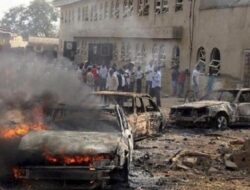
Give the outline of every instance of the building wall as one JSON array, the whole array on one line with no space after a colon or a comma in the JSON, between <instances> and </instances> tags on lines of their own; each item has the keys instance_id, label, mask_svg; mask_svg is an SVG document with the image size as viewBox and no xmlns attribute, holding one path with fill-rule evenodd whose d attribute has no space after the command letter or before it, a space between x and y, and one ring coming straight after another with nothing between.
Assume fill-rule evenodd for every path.
<instances>
[{"instance_id":1,"label":"building wall","mask_svg":"<svg viewBox=\"0 0 250 190\"><path fill-rule=\"evenodd\" d=\"M204 9L204 5L203 4L202 9L198 9L199 5L198 3L197 8L197 13L195 18L194 39L194 49L192 59L193 67L196 63L198 50L200 47L204 47L206 54L206 63L207 68L211 60L211 55L213 48L218 48L220 52L221 58L221 81L224 87L235 87L243 79L244 65L244 61L243 54L244 50L250 49L250 39L249 37L250 27L249 23L250 19L250 6L236 6L224 8L219 3L217 8L214 0L213 8Z\"/></svg>"},{"instance_id":2,"label":"building wall","mask_svg":"<svg viewBox=\"0 0 250 190\"><path fill-rule=\"evenodd\" d=\"M118 0L119 4L119 18L111 15L111 4L112 0L86 0L61 7L61 14L60 47L62 51L64 41L77 41L80 54L81 61L88 60L88 43L111 43L115 45L116 49L114 53L114 61L121 63L124 57L122 49L123 45L127 46L129 44L130 48L129 59L136 62L143 56L143 68L154 56L152 52L156 46L156 52L160 53L160 47L164 47L165 63L168 68L164 71L167 75L165 83L169 83L170 67L173 60L173 52L176 47L180 47L180 55L179 60L181 69L189 68L190 38L190 30L192 27L192 21L190 18L190 9L191 1L183 0L183 10L176 11L176 0L168 0L168 11L165 13L156 14L154 0L149 0L149 15L145 16L140 16L138 12L138 0L133 0L133 10L130 15L124 17L124 7L123 6L124 0ZM193 42L193 50L191 60L191 70L196 66L197 60L198 49L202 47L205 49L206 57L206 73L211 62L211 54L213 49L216 48L220 51L221 60L220 61L221 66L220 71L219 86L230 87L234 87L242 81L245 69L244 64L244 50L250 50L249 26L250 12L249 2L244 1L224 0L196 0L194 9ZM91 6L95 11L95 5L97 10L97 20L94 19L94 13L91 21ZM202 78L203 90L205 87L207 78L205 74ZM137 46L141 49L145 48L145 52L136 52ZM105 17L105 2L108 2L107 14ZM86 14L86 8L88 5L88 14ZM101 11L100 7L102 3L103 7ZM78 10L80 10L80 14L78 17ZM81 15L84 10L84 16Z\"/></svg>"},{"instance_id":3,"label":"building wall","mask_svg":"<svg viewBox=\"0 0 250 190\"><path fill-rule=\"evenodd\" d=\"M85 38L93 41L93 37L97 42L101 37L101 40L111 41L117 43L118 54L121 54L121 47L122 42L132 42L131 44L132 50L136 49L137 42L141 42L145 44L147 53L152 51L152 47L156 44L160 47L163 43L166 48L167 61L171 63L173 50L177 45L180 49L180 63L184 65L187 61L188 52L189 34L188 25L189 27L189 13L190 1L183 0L183 10L175 12L175 1L168 1L169 12L156 15L155 10L155 1L151 0L149 2L149 16L138 16L138 0L133 0L133 10L130 16L123 17L124 12L123 9L123 0L118 0L119 4L119 18L114 17L110 18L110 9L112 0L102 1L104 0L87 0L61 7L61 28L60 37L61 51L62 49L62 45L64 41L71 41L77 38L85 37ZM96 5L97 6L98 18L96 22L93 18L90 22L91 8ZM108 2L108 14L106 18L104 18L104 8L100 11L101 4L105 5L104 2ZM84 19L82 16L82 9L88 7L88 21L86 21L86 9L84 9L85 13ZM152 55L147 54L147 59L148 61ZM80 16L78 20L78 10L80 7ZM100 19L100 14L103 16ZM131 53L135 55L134 51ZM69 14L70 18L70 24L69 21Z\"/></svg>"},{"instance_id":4,"label":"building wall","mask_svg":"<svg viewBox=\"0 0 250 190\"><path fill-rule=\"evenodd\" d=\"M156 13L156 8L155 3L158 1L148 0L149 6L149 15L140 15L138 3L146 1L147 0L133 0L133 11L125 17L124 5L123 7L124 0L105 0L85 0L79 2L61 7L60 45L60 50L63 50L64 41L77 41L79 55L77 61L85 62L88 58L88 43L112 43L116 47L113 56L115 62L121 64L127 59L134 61L137 65L141 65L143 68L154 58L162 54L162 63L167 66L162 70L163 82L163 88L164 92L169 94L171 90L170 78L171 66L175 61L179 62L181 69L187 69L189 65L189 31L190 21L189 17L190 13L190 1L186 0L183 0L182 10L177 11L176 0L168 0L168 11L164 12L162 8L160 13ZM119 19L114 15L111 16L111 3L119 2ZM97 18L95 20L94 13L91 20L91 8L95 9L95 5L97 8ZM176 59L176 50L178 46L181 55ZM105 2L109 3L106 16L105 17ZM86 14L86 7L88 7L88 14ZM104 9L100 9L102 3ZM128 52L127 50L128 45L130 50ZM85 20L87 16L89 20Z\"/></svg>"}]
</instances>

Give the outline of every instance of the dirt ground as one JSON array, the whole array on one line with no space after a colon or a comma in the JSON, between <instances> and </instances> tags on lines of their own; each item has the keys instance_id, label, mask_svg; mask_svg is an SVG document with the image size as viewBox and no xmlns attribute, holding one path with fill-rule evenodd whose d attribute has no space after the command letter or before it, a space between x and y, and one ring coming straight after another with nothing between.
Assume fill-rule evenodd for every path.
<instances>
[{"instance_id":1,"label":"dirt ground","mask_svg":"<svg viewBox=\"0 0 250 190\"><path fill-rule=\"evenodd\" d=\"M150 189L191 190L223 190L232 190L237 189L241 190L250 189L250 171L232 166L226 166L225 161L228 155L232 154L234 150L239 150L246 139L250 139L250 127L243 127L231 128L227 130L221 131L209 128L186 128L169 126L165 132L157 137L146 139L136 144L136 149L134 152L134 161L130 175L130 186L134 189L139 190ZM167 114L171 105L183 103L180 100L169 98L167 99L163 99L163 112Z\"/></svg>"}]
</instances>

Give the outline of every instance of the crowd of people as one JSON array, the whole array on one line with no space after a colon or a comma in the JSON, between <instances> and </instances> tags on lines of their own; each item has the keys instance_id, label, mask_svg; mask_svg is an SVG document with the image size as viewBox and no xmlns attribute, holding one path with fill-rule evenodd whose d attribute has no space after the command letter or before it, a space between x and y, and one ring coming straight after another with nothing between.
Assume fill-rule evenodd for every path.
<instances>
[{"instance_id":1,"label":"crowd of people","mask_svg":"<svg viewBox=\"0 0 250 190\"><path fill-rule=\"evenodd\" d=\"M122 67L119 67L115 64L110 66L104 64L100 66L92 65L90 64L80 65L78 71L80 80L81 80L94 91L103 91L105 90L112 91L146 93L156 98L156 102L159 107L161 106L161 89L162 85L161 82L162 78L160 65L151 60L144 70L139 66L135 67L134 63L130 62L126 65ZM198 64L191 73L188 69L182 70L180 71L178 65L172 67L171 77L172 95L174 97L184 98L187 92L186 91L189 86L187 82L191 81L191 88L193 92L195 100L200 97L200 81L199 77L204 73L201 70L201 66ZM215 72L212 68L209 69L208 80L207 85L205 90L208 95L213 89ZM143 81L145 78L145 90L143 90Z\"/></svg>"},{"instance_id":2,"label":"crowd of people","mask_svg":"<svg viewBox=\"0 0 250 190\"><path fill-rule=\"evenodd\" d=\"M161 106L160 94L161 88L161 71L159 66L152 60L146 67L145 71L139 66L137 67L131 62L124 66L119 68L116 64L109 66L104 64L100 66L93 65L87 64L79 66L78 72L80 80L81 80L94 91L101 90L101 91L106 90L110 91L131 92L135 92L140 93L144 92L150 94L151 96L156 98L157 106ZM144 77L146 80L146 88L143 92L143 81Z\"/></svg>"}]
</instances>

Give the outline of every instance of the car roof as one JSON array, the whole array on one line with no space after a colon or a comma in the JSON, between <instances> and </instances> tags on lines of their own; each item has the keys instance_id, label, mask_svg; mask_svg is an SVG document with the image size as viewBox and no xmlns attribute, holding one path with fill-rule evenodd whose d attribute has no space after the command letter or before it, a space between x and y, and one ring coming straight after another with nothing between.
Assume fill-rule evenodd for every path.
<instances>
[{"instance_id":1,"label":"car roof","mask_svg":"<svg viewBox=\"0 0 250 190\"><path fill-rule=\"evenodd\" d=\"M226 89L222 89L214 90L215 91L250 91L250 88L224 88Z\"/></svg>"},{"instance_id":2,"label":"car roof","mask_svg":"<svg viewBox=\"0 0 250 190\"><path fill-rule=\"evenodd\" d=\"M150 95L141 93L130 92L126 92L110 91L99 91L97 92L93 92L94 95L98 95L101 96L99 95L112 96L121 96L136 97L150 97Z\"/></svg>"}]
</instances>

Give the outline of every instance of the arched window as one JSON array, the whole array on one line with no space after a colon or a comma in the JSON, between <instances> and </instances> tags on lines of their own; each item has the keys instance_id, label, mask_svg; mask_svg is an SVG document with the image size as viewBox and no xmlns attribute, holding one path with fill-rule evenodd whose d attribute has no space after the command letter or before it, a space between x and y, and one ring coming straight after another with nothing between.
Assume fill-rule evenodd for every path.
<instances>
[{"instance_id":1,"label":"arched window","mask_svg":"<svg viewBox=\"0 0 250 190\"><path fill-rule=\"evenodd\" d=\"M204 47L200 47L197 52L197 65L200 65L201 71L202 72L204 73L206 70L206 53Z\"/></svg>"},{"instance_id":2,"label":"arched window","mask_svg":"<svg viewBox=\"0 0 250 190\"><path fill-rule=\"evenodd\" d=\"M204 48L202 47L200 47L197 52L197 61L201 60L205 62L206 62L206 53Z\"/></svg>"},{"instance_id":3,"label":"arched window","mask_svg":"<svg viewBox=\"0 0 250 190\"><path fill-rule=\"evenodd\" d=\"M221 56L220 52L218 48L213 48L213 49L210 56L209 72L211 74L219 74L221 65L220 66L221 60Z\"/></svg>"}]
</instances>

